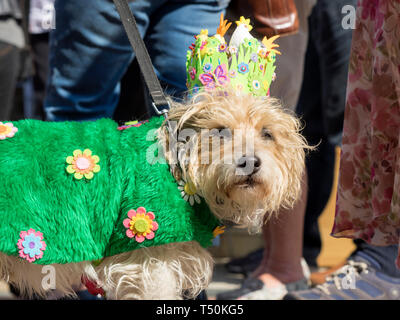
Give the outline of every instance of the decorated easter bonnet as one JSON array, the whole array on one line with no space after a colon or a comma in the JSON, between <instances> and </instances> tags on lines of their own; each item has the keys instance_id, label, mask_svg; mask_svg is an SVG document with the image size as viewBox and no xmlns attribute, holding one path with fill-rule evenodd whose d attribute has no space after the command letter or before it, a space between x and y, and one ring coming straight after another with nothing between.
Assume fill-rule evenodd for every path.
<instances>
[{"instance_id":1,"label":"decorated easter bonnet","mask_svg":"<svg viewBox=\"0 0 400 320\"><path fill-rule=\"evenodd\" d=\"M275 49L279 46L273 42L280 36L275 36L270 38L264 37L261 42L255 38L250 33L252 27L249 20L242 17L236 22L237 26L231 38L228 46L224 37L231 24L224 20L222 14L220 24L216 34L210 37L208 35L208 30L201 30L200 34L195 36L195 40L187 54L187 86L191 94L195 94L200 90L210 91L217 90L223 90L229 87L239 92L248 93L257 96L268 96L271 83L275 77L275 65L276 55L281 53Z\"/></svg>"}]
</instances>

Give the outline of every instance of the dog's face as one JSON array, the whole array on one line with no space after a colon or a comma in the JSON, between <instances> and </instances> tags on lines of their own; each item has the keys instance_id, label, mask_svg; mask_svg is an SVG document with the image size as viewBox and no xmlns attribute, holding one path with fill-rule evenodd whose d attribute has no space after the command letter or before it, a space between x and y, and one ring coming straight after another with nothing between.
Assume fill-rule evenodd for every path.
<instances>
[{"instance_id":1,"label":"dog's face","mask_svg":"<svg viewBox=\"0 0 400 320\"><path fill-rule=\"evenodd\" d=\"M299 196L304 166L304 150L307 146L304 139L299 133L299 121L293 116L283 111L276 99L270 98L259 98L247 95L228 94L228 96L216 94L201 94L193 98L192 103L188 105L178 105L170 110L169 120L177 123L177 150L179 166L183 172L184 180L192 182L199 194L205 198L211 210L220 220L232 222L237 225L248 228L253 232L259 231L263 223L264 216L272 214L282 207L291 207ZM167 153L167 160L171 161L173 152Z\"/></svg>"}]
</instances>

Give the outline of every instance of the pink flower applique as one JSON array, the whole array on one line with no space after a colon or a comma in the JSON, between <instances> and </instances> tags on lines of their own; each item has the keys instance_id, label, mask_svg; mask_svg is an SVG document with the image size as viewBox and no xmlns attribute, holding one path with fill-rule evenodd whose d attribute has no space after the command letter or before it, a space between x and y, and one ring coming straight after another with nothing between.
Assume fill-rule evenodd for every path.
<instances>
[{"instance_id":1,"label":"pink flower applique","mask_svg":"<svg viewBox=\"0 0 400 320\"><path fill-rule=\"evenodd\" d=\"M43 234L40 232L33 229L29 229L28 231L20 231L20 238L18 241L17 245L19 249L19 256L24 259L25 259L31 263L38 259L41 259L43 256L43 252L46 248L46 244L43 240Z\"/></svg>"},{"instance_id":2,"label":"pink flower applique","mask_svg":"<svg viewBox=\"0 0 400 320\"><path fill-rule=\"evenodd\" d=\"M129 210L127 214L129 218L123 221L123 225L127 228L126 233L127 237L131 238L135 238L138 243L142 243L145 239L152 240L155 236L154 231L158 230L158 223L154 220L155 216L153 212L146 212L146 209L144 207L140 207L136 210Z\"/></svg>"},{"instance_id":3,"label":"pink flower applique","mask_svg":"<svg viewBox=\"0 0 400 320\"><path fill-rule=\"evenodd\" d=\"M12 123L4 123L0 122L0 140L4 140L7 138L12 138L18 130L17 126L16 128Z\"/></svg>"}]
</instances>

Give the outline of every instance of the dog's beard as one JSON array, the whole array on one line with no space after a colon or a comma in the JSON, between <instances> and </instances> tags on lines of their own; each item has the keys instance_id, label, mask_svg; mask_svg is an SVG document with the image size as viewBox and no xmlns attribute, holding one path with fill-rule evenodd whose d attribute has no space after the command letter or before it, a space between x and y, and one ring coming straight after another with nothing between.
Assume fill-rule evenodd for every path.
<instances>
[{"instance_id":1,"label":"dog's beard","mask_svg":"<svg viewBox=\"0 0 400 320\"><path fill-rule=\"evenodd\" d=\"M259 233L263 224L264 217L267 212L263 199L260 195L260 187L252 186L250 187L236 186L231 188L229 193L216 189L211 189L209 193L204 193L205 199L211 210L224 224L231 225L240 228L247 228L250 234Z\"/></svg>"},{"instance_id":2,"label":"dog's beard","mask_svg":"<svg viewBox=\"0 0 400 320\"><path fill-rule=\"evenodd\" d=\"M253 173L254 169L247 166L238 168L237 161L243 153L232 153L230 149L224 145L225 148L205 152L199 146L197 139L193 139L194 146L191 150L202 150L203 152L182 153L180 160L181 168L185 168L184 173L186 179L192 181L199 193L205 200L216 217L228 225L232 224L240 228L247 228L250 233L259 233L264 223L264 218L277 211L282 200L278 193L283 191L281 183L283 176L275 158L268 151L258 152L263 158L264 166L257 172ZM255 153L247 150L247 155Z\"/></svg>"},{"instance_id":3,"label":"dog's beard","mask_svg":"<svg viewBox=\"0 0 400 320\"><path fill-rule=\"evenodd\" d=\"M221 165L211 165L204 168L196 175L202 178L197 182L202 194L215 216L227 225L232 224L240 228L247 228L250 234L259 233L263 225L265 215L270 213L269 206L271 188L268 182L260 175L238 175L235 166L219 164Z\"/></svg>"},{"instance_id":4,"label":"dog's beard","mask_svg":"<svg viewBox=\"0 0 400 320\"><path fill-rule=\"evenodd\" d=\"M262 166L255 171L247 165L243 168L237 164L243 152L234 152L240 148L232 150L230 145L225 144L218 148L211 148L205 152L200 145L198 136L194 136L191 141L191 146L188 150L193 152L183 152L187 149L182 149L178 160L185 181L191 181L200 195L204 198L214 215L224 223L229 222L240 228L247 228L250 234L260 232L263 225L272 215L278 212L280 208L288 208L292 206L297 196L291 189L298 189L296 180L291 179L291 168L281 159L277 159L273 152L265 148L256 148L257 154L262 160ZM245 155L255 155L254 149L245 148Z\"/></svg>"}]
</instances>

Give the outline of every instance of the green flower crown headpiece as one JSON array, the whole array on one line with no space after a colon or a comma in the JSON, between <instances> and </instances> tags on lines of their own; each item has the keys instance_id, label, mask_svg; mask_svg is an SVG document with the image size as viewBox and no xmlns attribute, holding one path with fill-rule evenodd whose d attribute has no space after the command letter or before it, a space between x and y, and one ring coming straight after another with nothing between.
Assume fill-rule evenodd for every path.
<instances>
[{"instance_id":1,"label":"green flower crown headpiece","mask_svg":"<svg viewBox=\"0 0 400 320\"><path fill-rule=\"evenodd\" d=\"M226 44L224 36L231 24L224 20L221 14L220 25L215 36L208 37L208 30L201 30L201 33L195 37L196 41L192 45L187 54L187 60L186 64L187 74L187 87L192 95L203 88L207 91L211 91L217 89L223 89L228 86L238 91L245 93L250 93L256 96L269 96L269 90L271 83L276 78L274 65L276 58L276 54L282 54L274 48L280 47L273 42L280 36L275 36L268 39L265 36L261 43L250 34L251 29L250 20L243 17L236 21L237 27L232 36L229 45Z\"/></svg>"}]
</instances>

